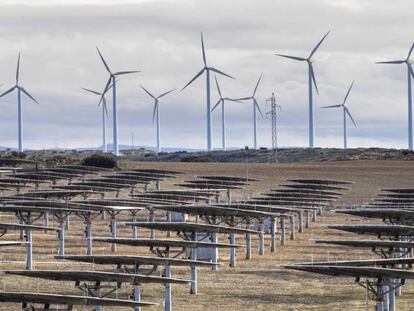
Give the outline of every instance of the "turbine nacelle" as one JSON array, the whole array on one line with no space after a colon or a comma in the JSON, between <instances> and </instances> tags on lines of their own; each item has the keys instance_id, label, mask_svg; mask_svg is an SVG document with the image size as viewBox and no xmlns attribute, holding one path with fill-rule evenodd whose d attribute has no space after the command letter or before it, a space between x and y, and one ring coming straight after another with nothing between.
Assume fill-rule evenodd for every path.
<instances>
[{"instance_id":1,"label":"turbine nacelle","mask_svg":"<svg viewBox=\"0 0 414 311\"><path fill-rule=\"evenodd\" d=\"M113 73L110 69L102 54L98 48L97 46L96 48L100 58L102 61L106 70L108 71L109 75L109 77L103 92L102 93L100 102L103 101L103 98L106 93L113 85L115 81L116 76L118 76L128 74L138 73L141 72L137 70L129 71L120 71ZM111 82L113 83L111 86Z\"/></svg>"},{"instance_id":2,"label":"turbine nacelle","mask_svg":"<svg viewBox=\"0 0 414 311\"><path fill-rule=\"evenodd\" d=\"M236 99L236 101L239 101L252 100L254 105L258 110L262 118L264 118L264 116L261 110L259 105L258 104L256 97L255 99L255 95L257 91L257 90L262 78L263 74L261 74L257 82L253 91L252 96L241 98Z\"/></svg>"},{"instance_id":3,"label":"turbine nacelle","mask_svg":"<svg viewBox=\"0 0 414 311\"><path fill-rule=\"evenodd\" d=\"M161 94L157 97L156 97L151 93L144 87L141 84L140 86L148 95L154 99L154 103L153 116L152 121L154 122L157 110L158 110L159 99L165 96L174 91L176 90L174 89L170 90Z\"/></svg>"},{"instance_id":4,"label":"turbine nacelle","mask_svg":"<svg viewBox=\"0 0 414 311\"><path fill-rule=\"evenodd\" d=\"M16 89L17 89L23 93L33 101L38 104L40 103L23 87L19 85L19 81L20 63L20 54L19 52L18 57L16 72L16 82L14 86L8 90L0 94L0 98L4 96L9 93L10 93Z\"/></svg>"},{"instance_id":5,"label":"turbine nacelle","mask_svg":"<svg viewBox=\"0 0 414 311\"><path fill-rule=\"evenodd\" d=\"M343 108L345 112L351 120L356 128L357 126L357 125L350 112L347 106L346 107L346 102L353 86L354 85L354 81L353 80L345 96L342 104L325 106L321 107L321 108L325 109L326 108Z\"/></svg>"},{"instance_id":6,"label":"turbine nacelle","mask_svg":"<svg viewBox=\"0 0 414 311\"><path fill-rule=\"evenodd\" d=\"M227 77L232 79L236 79L235 78L213 67L208 66L207 63L205 49L204 44L203 35L201 32L201 35L202 55L204 65L202 69L180 90L182 91L199 77L206 71L212 71L216 73Z\"/></svg>"},{"instance_id":7,"label":"turbine nacelle","mask_svg":"<svg viewBox=\"0 0 414 311\"><path fill-rule=\"evenodd\" d=\"M406 64L409 71L413 79L414 77L414 71L411 65L414 63L414 61L410 60L411 55L414 49L414 43L413 43L410 49L406 58L407 59L401 60L396 60L386 61L376 62L376 64Z\"/></svg>"},{"instance_id":8,"label":"turbine nacelle","mask_svg":"<svg viewBox=\"0 0 414 311\"><path fill-rule=\"evenodd\" d=\"M216 76L215 75L215 79L217 90L219 94L220 98L219 99L215 105L211 110L212 111L213 111L221 104L219 103L224 104L225 101L241 102L240 100L235 99L227 97L223 97L221 91L218 81Z\"/></svg>"},{"instance_id":9,"label":"turbine nacelle","mask_svg":"<svg viewBox=\"0 0 414 311\"><path fill-rule=\"evenodd\" d=\"M331 31L328 31L313 49L310 54L309 57L306 58L288 55L282 54L275 54L278 56L295 60L300 61L306 61L309 67L309 71L312 81L313 84L318 95L319 93L313 67L313 62L312 58L313 56L330 32Z\"/></svg>"}]
</instances>

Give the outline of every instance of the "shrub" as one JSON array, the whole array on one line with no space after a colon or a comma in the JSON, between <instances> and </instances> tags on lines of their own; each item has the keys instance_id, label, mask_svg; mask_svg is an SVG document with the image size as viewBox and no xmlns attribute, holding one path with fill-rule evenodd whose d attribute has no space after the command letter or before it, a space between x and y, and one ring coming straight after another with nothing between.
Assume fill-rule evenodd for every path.
<instances>
[{"instance_id":1,"label":"shrub","mask_svg":"<svg viewBox=\"0 0 414 311\"><path fill-rule=\"evenodd\" d=\"M27 153L21 152L13 151L10 153L10 157L12 158L19 159L25 159L27 155L25 154Z\"/></svg>"},{"instance_id":2,"label":"shrub","mask_svg":"<svg viewBox=\"0 0 414 311\"><path fill-rule=\"evenodd\" d=\"M115 158L109 155L101 154L92 154L82 160L81 165L90 166L100 167L105 168L113 168L117 166L117 162Z\"/></svg>"},{"instance_id":3,"label":"shrub","mask_svg":"<svg viewBox=\"0 0 414 311\"><path fill-rule=\"evenodd\" d=\"M45 159L44 160L47 165L61 165L70 164L74 163L75 159L72 157L68 155L62 154L50 154L52 155L47 155Z\"/></svg>"},{"instance_id":4,"label":"shrub","mask_svg":"<svg viewBox=\"0 0 414 311\"><path fill-rule=\"evenodd\" d=\"M188 156L181 158L181 162L213 162L213 160L209 158L205 157Z\"/></svg>"}]
</instances>

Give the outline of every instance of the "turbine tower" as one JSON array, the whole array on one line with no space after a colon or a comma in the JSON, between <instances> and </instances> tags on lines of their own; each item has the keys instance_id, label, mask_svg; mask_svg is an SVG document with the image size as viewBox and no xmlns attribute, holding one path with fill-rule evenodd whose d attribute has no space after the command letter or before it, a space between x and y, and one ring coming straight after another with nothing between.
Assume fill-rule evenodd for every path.
<instances>
[{"instance_id":1,"label":"turbine tower","mask_svg":"<svg viewBox=\"0 0 414 311\"><path fill-rule=\"evenodd\" d=\"M100 92L85 88L81 88L84 90L90 93L100 96L102 100L99 102L98 107L99 107L102 101L102 135L103 143L102 141L103 147L103 152L107 152L106 131L106 119L108 115L106 99L106 94L104 93L100 93Z\"/></svg>"},{"instance_id":2,"label":"turbine tower","mask_svg":"<svg viewBox=\"0 0 414 311\"><path fill-rule=\"evenodd\" d=\"M263 75L264 74L261 74L257 82L253 92L252 96L249 97L239 98L236 100L252 100L253 106L253 124L254 144L254 149L257 149L257 109L263 119L264 117L260 108L255 97L255 95Z\"/></svg>"},{"instance_id":3,"label":"turbine tower","mask_svg":"<svg viewBox=\"0 0 414 311\"><path fill-rule=\"evenodd\" d=\"M239 100L233 99L226 97L223 98L218 81L217 82L217 77L215 76L216 87L220 97L216 104L212 109L213 112L221 103L221 108L222 108L221 112L222 130L222 150L226 152L226 131L225 112L225 101L229 101L240 102Z\"/></svg>"},{"instance_id":4,"label":"turbine tower","mask_svg":"<svg viewBox=\"0 0 414 311\"><path fill-rule=\"evenodd\" d=\"M21 86L19 85L19 81L20 59L20 54L19 52L18 57L16 75L16 81L15 86L14 86L2 94L1 93L0 97L2 97L11 92L17 89L17 93L18 115L18 148L19 152L23 152L23 132L22 115L21 94L22 93L24 94L36 103L38 104L40 103Z\"/></svg>"},{"instance_id":5,"label":"turbine tower","mask_svg":"<svg viewBox=\"0 0 414 311\"><path fill-rule=\"evenodd\" d=\"M352 88L354 83L354 81L353 80L346 94L342 104L338 105L333 105L320 107L323 108L342 108L343 110L343 121L344 149L346 152L347 148L347 126L346 118L347 114L348 116L351 120L356 128L356 123L353 118L349 111L349 110L345 104Z\"/></svg>"},{"instance_id":6,"label":"turbine tower","mask_svg":"<svg viewBox=\"0 0 414 311\"><path fill-rule=\"evenodd\" d=\"M402 60L386 61L381 62L377 62L377 64L406 64L407 66L408 91L408 147L411 152L413 149L413 132L412 113L413 115L412 106L412 84L411 79L414 78L414 73L413 69L411 65L410 57L412 53L414 48L414 44L413 44L410 49L406 59Z\"/></svg>"},{"instance_id":7,"label":"turbine tower","mask_svg":"<svg viewBox=\"0 0 414 311\"><path fill-rule=\"evenodd\" d=\"M140 86L148 95L154 99L153 117L152 119L153 123L156 117L157 138L156 136L157 142L157 153L161 153L160 131L160 116L159 103L159 99L174 91L175 89L170 90L156 97L153 95L146 89L141 85Z\"/></svg>"},{"instance_id":8,"label":"turbine tower","mask_svg":"<svg viewBox=\"0 0 414 311\"><path fill-rule=\"evenodd\" d=\"M313 98L313 88L312 83L314 86L317 94L319 94L316 82L316 80L312 63L312 58L315 53L324 40L330 32L329 30L311 52L308 58L287 55L281 54L275 54L279 56L299 61L306 61L308 65L308 79L309 101L309 140L309 147L312 148L314 147L314 121Z\"/></svg>"},{"instance_id":9,"label":"turbine tower","mask_svg":"<svg viewBox=\"0 0 414 311\"><path fill-rule=\"evenodd\" d=\"M137 73L141 71L121 71L113 73L110 69L98 48L96 48L99 55L105 67L109 74L109 78L101 98L102 101L105 93L112 87L113 104L113 153L117 156L119 155L118 136L118 123L117 112L116 89L116 77L121 75ZM112 86L111 85L112 82Z\"/></svg>"},{"instance_id":10,"label":"turbine tower","mask_svg":"<svg viewBox=\"0 0 414 311\"><path fill-rule=\"evenodd\" d=\"M212 131L211 108L210 85L210 71L226 76L230 78L235 79L233 77L213 67L209 67L207 64L203 38L203 34L201 33L202 54L204 66L201 71L196 74L181 90L182 91L189 85L205 72L206 72L206 82L207 104L207 150L212 152Z\"/></svg>"}]
</instances>

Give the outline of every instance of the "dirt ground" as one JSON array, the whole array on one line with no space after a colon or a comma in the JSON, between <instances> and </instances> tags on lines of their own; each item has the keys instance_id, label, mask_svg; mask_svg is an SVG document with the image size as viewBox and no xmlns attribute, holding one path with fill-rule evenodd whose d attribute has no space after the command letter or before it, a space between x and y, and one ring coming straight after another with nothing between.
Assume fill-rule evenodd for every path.
<instances>
[{"instance_id":1,"label":"dirt ground","mask_svg":"<svg viewBox=\"0 0 414 311\"><path fill-rule=\"evenodd\" d=\"M367 306L365 289L357 285L352 278L338 278L285 270L280 265L295 262L317 260L336 260L370 258L377 258L370 250L333 246L315 245L312 240L324 238L355 238L355 235L327 229L326 224L367 221L355 217L338 215L327 210L311 227L301 234L297 234L295 241L287 240L286 246L281 247L279 241L275 253L269 252L269 236L266 236L266 246L265 255L258 256L258 238L253 238L253 259L249 261L244 259L244 248L237 251L237 266L233 268L228 267L227 251L220 251L222 264L216 273L207 268L200 268L198 275L198 295L190 295L188 285L173 285L173 310L226 310L230 311L251 310L345 310L373 310L374 302L370 299ZM225 175L248 176L262 180L252 185L250 189L234 192L233 199L256 195L275 187L288 179L309 177L341 179L354 182L350 191L334 207L355 206L371 199L383 187L414 187L414 161L339 161L298 164L255 164L183 163L125 162L120 165L124 168L163 168L181 170L188 174L161 183L163 189L173 188L176 183L193 178L197 175ZM35 268L40 269L97 269L109 270L114 267L64 262L58 262L52 258L56 254L57 242L55 233L37 233L33 235ZM0 290L35 291L50 293L63 293L82 294L69 282L48 281L0 275ZM66 233L66 254L85 254L85 245L82 220L72 216L70 229ZM0 248L0 269L23 269L24 249L21 247ZM162 310L162 305L164 292L162 285L144 284L142 288L142 300L161 304L144 310ZM413 310L414 282L407 281L397 302L397 310ZM108 222L97 218L93 225L94 236L109 236ZM151 254L144 248L118 246L116 254ZM130 220L128 213L119 216L118 236L131 237L131 230L120 222ZM189 280L189 268L172 268L172 276ZM94 243L94 254L110 254L109 244ZM124 286L115 293L120 298L127 298L126 294L131 292L130 286ZM19 305L0 303L0 310L19 310ZM0 222L15 221L11 215L0 214ZM2 240L18 239L17 233L9 233ZM126 308L112 308L106 307L105 310L129 310ZM138 235L146 237L148 233L140 230ZM227 242L226 236L222 236L220 242ZM239 236L237 241L243 244L243 237ZM147 215L142 213L140 219L145 220ZM56 226L56 222L51 221L51 226ZM166 235L157 233L158 238Z\"/></svg>"}]
</instances>

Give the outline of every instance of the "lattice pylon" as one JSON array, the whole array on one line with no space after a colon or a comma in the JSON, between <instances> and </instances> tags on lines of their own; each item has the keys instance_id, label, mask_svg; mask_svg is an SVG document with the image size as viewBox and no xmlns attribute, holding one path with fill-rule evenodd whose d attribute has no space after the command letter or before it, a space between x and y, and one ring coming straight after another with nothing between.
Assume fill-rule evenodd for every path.
<instances>
[{"instance_id":1,"label":"lattice pylon","mask_svg":"<svg viewBox=\"0 0 414 311\"><path fill-rule=\"evenodd\" d=\"M277 132L277 109L281 109L281 106L276 103L276 99L273 91L272 94L271 98L267 99L266 102L270 103L271 107L271 111L268 112L267 115L269 114L271 115L272 135L272 148L273 150L277 150L278 145Z\"/></svg>"}]
</instances>

